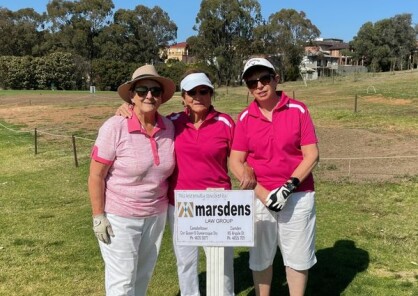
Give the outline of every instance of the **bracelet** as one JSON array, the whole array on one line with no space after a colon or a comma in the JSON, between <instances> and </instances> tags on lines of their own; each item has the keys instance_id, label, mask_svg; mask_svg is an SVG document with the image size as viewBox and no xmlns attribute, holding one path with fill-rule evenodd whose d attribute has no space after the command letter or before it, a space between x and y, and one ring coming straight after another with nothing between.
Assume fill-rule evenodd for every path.
<instances>
[{"instance_id":1,"label":"bracelet","mask_svg":"<svg viewBox=\"0 0 418 296\"><path fill-rule=\"evenodd\" d=\"M290 179L290 183L292 183L296 188L299 187L300 183L300 180L299 179L295 177L291 177Z\"/></svg>"},{"instance_id":2,"label":"bracelet","mask_svg":"<svg viewBox=\"0 0 418 296\"><path fill-rule=\"evenodd\" d=\"M289 191L293 193L297 188L300 183L300 180L299 179L295 177L291 177L286 183L286 187Z\"/></svg>"}]
</instances>

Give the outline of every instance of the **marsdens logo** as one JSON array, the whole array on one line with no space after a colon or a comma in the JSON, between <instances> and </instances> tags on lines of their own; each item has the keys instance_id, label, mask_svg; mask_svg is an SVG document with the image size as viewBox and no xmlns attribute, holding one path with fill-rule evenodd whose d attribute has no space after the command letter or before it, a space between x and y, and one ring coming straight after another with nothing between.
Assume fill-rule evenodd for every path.
<instances>
[{"instance_id":1,"label":"marsdens logo","mask_svg":"<svg viewBox=\"0 0 418 296\"><path fill-rule=\"evenodd\" d=\"M194 207L194 203L192 202L177 202L178 216L179 217L193 217Z\"/></svg>"},{"instance_id":2,"label":"marsdens logo","mask_svg":"<svg viewBox=\"0 0 418 296\"><path fill-rule=\"evenodd\" d=\"M193 202L177 202L178 217L197 217L201 216L205 217L218 216L247 216L251 215L251 209L250 205L232 205L229 201L223 205L200 205Z\"/></svg>"}]
</instances>

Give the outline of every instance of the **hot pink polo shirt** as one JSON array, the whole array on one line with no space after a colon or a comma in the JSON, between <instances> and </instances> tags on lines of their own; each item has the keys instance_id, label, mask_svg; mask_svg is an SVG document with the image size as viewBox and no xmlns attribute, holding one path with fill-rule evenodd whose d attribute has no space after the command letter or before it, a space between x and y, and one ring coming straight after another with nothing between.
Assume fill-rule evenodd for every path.
<instances>
[{"instance_id":1,"label":"hot pink polo shirt","mask_svg":"<svg viewBox=\"0 0 418 296\"><path fill-rule=\"evenodd\" d=\"M317 138L315 132L314 126L306 106L301 102L291 99L283 92L278 92L280 99L279 103L274 109L271 122L261 113L258 104L255 100L238 116L232 150L248 152L247 161L249 165L253 168L258 182L268 190L272 190L284 184L290 177L303 158L301 150L301 146L317 143ZM309 175L299 187L297 191L314 191L314 183L312 174Z\"/></svg>"},{"instance_id":2,"label":"hot pink polo shirt","mask_svg":"<svg viewBox=\"0 0 418 296\"><path fill-rule=\"evenodd\" d=\"M169 199L170 203L174 205L174 190L204 190L208 188L218 188L231 189L231 182L228 174L227 159L229 155L231 147L235 125L234 121L229 115L215 111L212 106L209 113L200 127L196 129L190 120L187 111L183 112L170 114L168 117L173 123L175 127L175 135L176 167L170 181Z\"/></svg>"},{"instance_id":3,"label":"hot pink polo shirt","mask_svg":"<svg viewBox=\"0 0 418 296\"><path fill-rule=\"evenodd\" d=\"M105 181L105 212L125 217L148 217L162 213L167 210L168 202L167 194L168 186L168 178L172 173L175 165L174 148L174 126L168 119L158 114L157 124L152 137L148 136L134 112L132 118L128 119L120 116L114 116L107 120L100 128L92 153L92 158L97 161L111 166Z\"/></svg>"}]
</instances>

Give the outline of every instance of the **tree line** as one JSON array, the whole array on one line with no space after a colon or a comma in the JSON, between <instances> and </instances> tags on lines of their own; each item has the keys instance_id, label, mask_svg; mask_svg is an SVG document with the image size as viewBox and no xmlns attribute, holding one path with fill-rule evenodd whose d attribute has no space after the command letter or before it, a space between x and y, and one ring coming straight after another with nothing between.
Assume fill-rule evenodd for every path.
<instances>
[{"instance_id":1,"label":"tree line","mask_svg":"<svg viewBox=\"0 0 418 296\"><path fill-rule=\"evenodd\" d=\"M175 42L177 35L177 27L166 12L157 6L150 8L139 4L132 9L115 9L112 0L81 0L77 1L53 0L48 2L45 13L40 14L30 7L13 12L0 6L0 87L18 89L85 89L94 84L99 89L115 90L141 64L154 63L161 74L169 76L176 82L188 67L200 67L207 71L218 85L232 85L238 83L243 61L252 55L263 54L270 56L277 62L284 80L296 80L299 76L299 65L304 53L304 48L320 36L320 31L308 18L304 12L291 9L283 9L270 15L267 20L262 18L260 3L256 0L202 0L193 29L197 32L186 40L190 49L189 54L195 57L196 65L190 65L179 62L161 63L166 57L162 54L167 47ZM362 61L372 71L385 71L405 68L416 56L418 26L412 27L412 14L402 14L373 23L369 22L363 25L350 44L350 50L347 54L352 56L354 61Z\"/></svg>"}]
</instances>

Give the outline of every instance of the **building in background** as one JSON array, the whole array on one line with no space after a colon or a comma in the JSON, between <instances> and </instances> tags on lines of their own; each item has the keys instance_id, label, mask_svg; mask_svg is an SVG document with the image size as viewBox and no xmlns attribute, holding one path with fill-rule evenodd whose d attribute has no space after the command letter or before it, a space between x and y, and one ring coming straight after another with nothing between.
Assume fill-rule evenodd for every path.
<instances>
[{"instance_id":1,"label":"building in background","mask_svg":"<svg viewBox=\"0 0 418 296\"><path fill-rule=\"evenodd\" d=\"M359 71L363 72L368 70L361 64L363 63L354 65L350 53L351 51L348 43L344 43L343 40L334 38L322 39L323 38L315 40L311 45L305 47L305 53L300 66L300 70L303 80L314 80L324 76L331 76L335 74L343 75L346 73L350 73L355 71Z\"/></svg>"},{"instance_id":2,"label":"building in background","mask_svg":"<svg viewBox=\"0 0 418 296\"><path fill-rule=\"evenodd\" d=\"M185 42L179 42L181 43L174 44L168 47L165 51L165 57L164 61L166 62L170 60L175 60L180 61L186 63L191 63L193 59L189 54L189 45Z\"/></svg>"}]
</instances>

